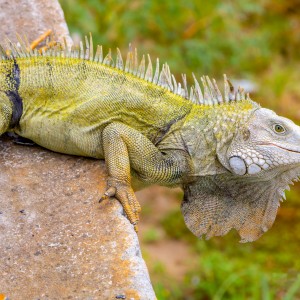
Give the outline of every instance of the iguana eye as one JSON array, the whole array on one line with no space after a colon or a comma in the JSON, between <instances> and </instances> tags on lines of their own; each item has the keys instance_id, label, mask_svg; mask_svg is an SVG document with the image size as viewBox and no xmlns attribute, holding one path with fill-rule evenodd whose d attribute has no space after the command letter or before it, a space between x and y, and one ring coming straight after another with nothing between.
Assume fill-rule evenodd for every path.
<instances>
[{"instance_id":1,"label":"iguana eye","mask_svg":"<svg viewBox=\"0 0 300 300\"><path fill-rule=\"evenodd\" d=\"M284 133L286 131L284 127L283 126L279 124L275 124L273 127L274 131L277 133Z\"/></svg>"}]
</instances>

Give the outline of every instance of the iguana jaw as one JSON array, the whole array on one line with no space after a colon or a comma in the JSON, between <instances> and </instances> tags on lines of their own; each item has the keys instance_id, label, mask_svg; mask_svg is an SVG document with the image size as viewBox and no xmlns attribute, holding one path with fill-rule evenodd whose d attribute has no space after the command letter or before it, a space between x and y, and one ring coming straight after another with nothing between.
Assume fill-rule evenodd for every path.
<instances>
[{"instance_id":1,"label":"iguana jaw","mask_svg":"<svg viewBox=\"0 0 300 300\"><path fill-rule=\"evenodd\" d=\"M272 147L274 147L279 148L285 151L296 153L300 154L300 148L296 148L292 146L288 147L284 147L275 143L262 143L264 144L259 144L260 146L269 147L267 146ZM300 161L300 158L299 159Z\"/></svg>"}]
</instances>

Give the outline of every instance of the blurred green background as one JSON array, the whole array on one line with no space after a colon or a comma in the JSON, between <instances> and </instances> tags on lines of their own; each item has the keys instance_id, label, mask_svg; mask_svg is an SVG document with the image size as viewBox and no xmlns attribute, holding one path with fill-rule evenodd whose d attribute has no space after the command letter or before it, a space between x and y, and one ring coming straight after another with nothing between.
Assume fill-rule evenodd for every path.
<instances>
[{"instance_id":1,"label":"blurred green background","mask_svg":"<svg viewBox=\"0 0 300 300\"><path fill-rule=\"evenodd\" d=\"M64 0L60 0L72 35L76 39L92 32L95 43L102 44L106 50L119 47L125 56L129 43L138 48L139 53L149 53L153 59L159 57L162 62L167 62L178 79L181 73L186 73L190 79L192 71L198 76L206 74L221 80L223 73L236 80L245 80L253 86L252 98L263 105L300 123L300 76L299 72L300 44L300 0L263 0L211 1L182 0L148 1L136 0L130 1ZM157 187L153 187L138 194L143 210L139 236L141 241L143 252L158 299L285 299L300 299L300 185L293 187L291 192L287 192L287 200L280 207L278 216L272 229L256 242L249 244L239 244L237 235L233 232L225 237L213 239L209 241L199 240L186 229L179 210L182 193L178 188L173 190Z\"/></svg>"}]
</instances>

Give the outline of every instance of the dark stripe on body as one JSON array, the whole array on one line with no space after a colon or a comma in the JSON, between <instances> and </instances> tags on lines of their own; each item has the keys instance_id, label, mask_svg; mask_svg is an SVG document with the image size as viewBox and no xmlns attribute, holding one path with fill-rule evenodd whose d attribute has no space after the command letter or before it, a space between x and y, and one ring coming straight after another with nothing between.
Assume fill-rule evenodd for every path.
<instances>
[{"instance_id":1,"label":"dark stripe on body","mask_svg":"<svg viewBox=\"0 0 300 300\"><path fill-rule=\"evenodd\" d=\"M7 75L7 78L6 76L8 82L9 90L5 91L6 96L7 96L12 103L13 105L12 116L10 124L10 128L13 128L18 125L23 112L23 102L21 96L19 95L20 79L20 69L15 59L13 61L13 66L11 70Z\"/></svg>"},{"instance_id":2,"label":"dark stripe on body","mask_svg":"<svg viewBox=\"0 0 300 300\"><path fill-rule=\"evenodd\" d=\"M157 145L162 141L169 131L172 126L173 125L181 120L186 117L186 116L189 112L186 113L168 122L164 127L160 129L156 137L154 144Z\"/></svg>"}]
</instances>

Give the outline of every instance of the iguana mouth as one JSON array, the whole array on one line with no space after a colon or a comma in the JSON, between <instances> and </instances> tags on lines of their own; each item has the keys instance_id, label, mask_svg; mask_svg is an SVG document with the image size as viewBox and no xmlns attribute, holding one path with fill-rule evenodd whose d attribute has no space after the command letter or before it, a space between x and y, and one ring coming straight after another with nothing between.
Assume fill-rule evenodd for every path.
<instances>
[{"instance_id":1,"label":"iguana mouth","mask_svg":"<svg viewBox=\"0 0 300 300\"><path fill-rule=\"evenodd\" d=\"M260 144L258 145L265 146L273 146L284 150L287 151L300 154L300 150L297 151L297 150L289 148L285 148L276 144L272 143L263 143L265 144Z\"/></svg>"}]
</instances>

